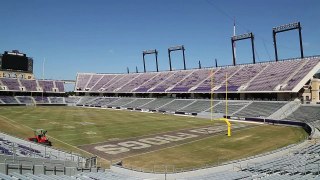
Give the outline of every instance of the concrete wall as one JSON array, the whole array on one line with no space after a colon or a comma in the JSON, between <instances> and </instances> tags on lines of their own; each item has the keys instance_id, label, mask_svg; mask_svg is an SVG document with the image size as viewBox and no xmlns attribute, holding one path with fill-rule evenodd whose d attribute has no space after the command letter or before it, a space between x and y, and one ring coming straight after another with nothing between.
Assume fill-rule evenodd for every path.
<instances>
[{"instance_id":1,"label":"concrete wall","mask_svg":"<svg viewBox=\"0 0 320 180\"><path fill-rule=\"evenodd\" d=\"M315 104L315 103L319 103L320 101L320 96L319 98L320 94L319 96L320 92L320 79L312 79L311 82L311 102Z\"/></svg>"}]
</instances>

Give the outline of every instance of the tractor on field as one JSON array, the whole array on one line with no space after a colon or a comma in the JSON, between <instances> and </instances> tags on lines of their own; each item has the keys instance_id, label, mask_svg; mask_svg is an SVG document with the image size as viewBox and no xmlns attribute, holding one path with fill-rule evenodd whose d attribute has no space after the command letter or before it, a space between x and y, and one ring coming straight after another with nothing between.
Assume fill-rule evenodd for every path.
<instances>
[{"instance_id":1,"label":"tractor on field","mask_svg":"<svg viewBox=\"0 0 320 180\"><path fill-rule=\"evenodd\" d=\"M48 146L52 146L51 140L50 142L46 136L47 130L42 129L38 129L34 131L35 137L29 138L27 139L30 141L31 141L41 144Z\"/></svg>"}]
</instances>

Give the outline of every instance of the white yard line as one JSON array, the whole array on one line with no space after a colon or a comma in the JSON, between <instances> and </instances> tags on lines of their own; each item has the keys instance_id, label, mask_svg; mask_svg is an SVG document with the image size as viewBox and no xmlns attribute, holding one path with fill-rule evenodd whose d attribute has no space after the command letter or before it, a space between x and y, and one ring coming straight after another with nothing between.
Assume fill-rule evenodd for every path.
<instances>
[{"instance_id":1,"label":"white yard line","mask_svg":"<svg viewBox=\"0 0 320 180\"><path fill-rule=\"evenodd\" d=\"M117 141L120 140L125 140L133 138L140 138L152 136L155 136L168 133L180 132L180 131L196 129L201 128L212 127L208 125L206 126L202 126L192 127L180 129L175 130L171 131L167 131L161 132L150 134L146 134L141 136L131 137L121 139L117 139ZM80 145L80 146L93 145L103 143L111 142L114 140L107 140L107 141L92 143ZM113 134L111 135L118 135L125 134L127 133L115 133ZM221 127L226 125L217 125L219 126L214 126L217 127ZM164 129L162 128L158 128L155 130L160 129ZM169 126L172 127L176 127L174 126ZM74 139L72 140L77 140L75 139Z\"/></svg>"}]
</instances>

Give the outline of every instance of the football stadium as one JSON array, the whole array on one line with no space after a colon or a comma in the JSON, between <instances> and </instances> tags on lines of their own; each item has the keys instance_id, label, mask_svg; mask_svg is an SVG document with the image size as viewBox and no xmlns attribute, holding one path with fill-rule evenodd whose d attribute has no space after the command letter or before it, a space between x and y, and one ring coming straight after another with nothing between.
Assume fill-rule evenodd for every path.
<instances>
[{"instance_id":1,"label":"football stadium","mask_svg":"<svg viewBox=\"0 0 320 180\"><path fill-rule=\"evenodd\" d=\"M135 72L130 71L127 61L119 60L119 64L127 68L125 73L117 70L115 60L107 59L109 68L115 68L115 72L92 70L84 71L76 61L72 61L72 65L62 64L56 69L45 64L47 61L34 56L35 51L29 48L25 50L10 50L11 44L1 43L0 66L0 180L56 180L60 179L105 180L129 179L142 180L175 179L179 180L224 179L236 180L241 179L320 179L320 55L305 52L312 45L319 53L319 46L315 44L309 45L302 37L307 36L301 28L312 29L312 36L319 36L318 31L303 21L293 21L275 25L268 30L272 44L273 57L266 60L260 60L255 32L236 33L236 21L233 21L231 36L221 38L230 45L222 48L227 49L231 58L225 58L226 64L216 59L207 67L203 67L201 61L188 59L188 43L174 46L169 46L164 50L152 49L136 52L142 71L136 66ZM232 18L228 8L219 6L215 2L207 0L204 5L216 10L221 17ZM281 58L283 40L297 48L288 50L289 58ZM240 60L238 51L242 45L247 46L246 52L249 58L244 62ZM46 69L52 70L59 78L45 78ZM279 39L282 35L290 32L295 41ZM72 71L72 67L78 71L69 78L60 73ZM192 60L196 67L186 67ZM150 60L155 70L149 71ZM158 64L165 64L170 68L164 69ZM94 54L95 49L90 49L90 53ZM156 40L152 45L157 46Z\"/></svg>"}]
</instances>

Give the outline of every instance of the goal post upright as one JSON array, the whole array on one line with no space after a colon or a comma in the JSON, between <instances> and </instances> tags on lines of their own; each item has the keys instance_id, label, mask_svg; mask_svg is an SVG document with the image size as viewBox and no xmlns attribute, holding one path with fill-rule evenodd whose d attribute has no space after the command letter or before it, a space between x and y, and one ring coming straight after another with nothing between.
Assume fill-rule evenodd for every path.
<instances>
[{"instance_id":1,"label":"goal post upright","mask_svg":"<svg viewBox=\"0 0 320 180\"><path fill-rule=\"evenodd\" d=\"M213 121L213 107L214 101L213 103L214 95L213 91L214 83L214 73L212 68L210 72L211 72L211 87L210 85L211 89L211 99L210 104L211 102L210 106L211 108L210 107L211 111L211 121Z\"/></svg>"},{"instance_id":2,"label":"goal post upright","mask_svg":"<svg viewBox=\"0 0 320 180\"><path fill-rule=\"evenodd\" d=\"M228 111L228 95L227 97L228 93L228 90L227 85L228 87L227 76L227 72L225 76L226 78L226 86L225 84L226 91L225 89L226 95L226 99L225 104L226 102L225 106L226 104L225 113L227 119Z\"/></svg>"},{"instance_id":3,"label":"goal post upright","mask_svg":"<svg viewBox=\"0 0 320 180\"><path fill-rule=\"evenodd\" d=\"M227 132L228 132L227 134L230 138L231 134L231 124L227 118L228 114L228 95L227 97L228 93L228 83L227 78L228 80L228 75L226 71L226 86L225 84L226 92L226 106L225 111L226 115L225 113L225 117L224 119L227 124Z\"/></svg>"},{"instance_id":4,"label":"goal post upright","mask_svg":"<svg viewBox=\"0 0 320 180\"><path fill-rule=\"evenodd\" d=\"M228 80L228 75L226 72L225 76L226 80L225 82L226 82L225 86L226 90L225 91L226 95L225 106L225 118L221 118L220 120L224 120L226 122L227 126L227 134L229 138L231 135L231 124L227 118L228 114L228 85L227 78ZM213 68L210 72L211 78L210 77L211 85L211 89L210 93L211 95L210 107L211 117L211 121L213 121L213 116L214 110L213 112L214 103L213 105L214 95L214 75Z\"/></svg>"}]
</instances>

